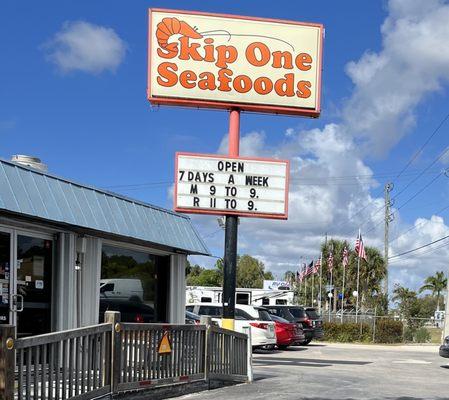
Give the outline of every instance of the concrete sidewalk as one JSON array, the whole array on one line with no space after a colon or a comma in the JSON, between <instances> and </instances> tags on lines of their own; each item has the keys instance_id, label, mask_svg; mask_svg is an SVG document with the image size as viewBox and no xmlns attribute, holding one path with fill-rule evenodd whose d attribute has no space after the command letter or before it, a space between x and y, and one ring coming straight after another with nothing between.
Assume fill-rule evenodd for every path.
<instances>
[{"instance_id":1,"label":"concrete sidewalk","mask_svg":"<svg viewBox=\"0 0 449 400\"><path fill-rule=\"evenodd\" d=\"M318 343L303 347L297 347L287 351L261 352L254 354L254 366L255 380L253 384L240 385L183 397L183 399L208 400L227 399L238 400L243 399L248 400L315 399L389 399L449 399L449 360L438 357L438 346L398 346Z\"/></svg>"}]
</instances>

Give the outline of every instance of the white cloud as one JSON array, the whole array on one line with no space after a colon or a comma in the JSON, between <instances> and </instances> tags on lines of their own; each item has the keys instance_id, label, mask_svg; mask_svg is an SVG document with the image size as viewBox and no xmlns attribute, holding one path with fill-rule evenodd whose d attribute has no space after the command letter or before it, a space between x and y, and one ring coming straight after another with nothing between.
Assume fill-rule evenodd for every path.
<instances>
[{"instance_id":1,"label":"white cloud","mask_svg":"<svg viewBox=\"0 0 449 400\"><path fill-rule=\"evenodd\" d=\"M383 49L377 53L367 51L358 61L350 62L345 69L355 85L354 92L343 109L344 123L348 132L363 142L371 154L381 155L391 149L408 131L415 123L414 109L428 94L440 90L443 84L449 80L449 23L449 5L442 1L434 0L423 1L419 0L390 0L389 5L389 15L382 26Z\"/></svg>"},{"instance_id":2,"label":"white cloud","mask_svg":"<svg viewBox=\"0 0 449 400\"><path fill-rule=\"evenodd\" d=\"M83 21L64 22L61 30L48 42L43 46L47 53L46 57L51 62L55 64L61 72L65 73L73 71L80 71L97 74L107 70L113 72L118 68L125 56L127 47L125 43L112 28L108 28Z\"/></svg>"}]
</instances>

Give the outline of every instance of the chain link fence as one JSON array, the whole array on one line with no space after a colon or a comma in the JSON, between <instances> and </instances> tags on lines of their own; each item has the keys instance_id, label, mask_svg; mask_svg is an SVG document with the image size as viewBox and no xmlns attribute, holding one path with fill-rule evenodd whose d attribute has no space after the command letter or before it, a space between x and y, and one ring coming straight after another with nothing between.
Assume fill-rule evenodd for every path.
<instances>
[{"instance_id":1,"label":"chain link fence","mask_svg":"<svg viewBox=\"0 0 449 400\"><path fill-rule=\"evenodd\" d=\"M376 342L376 335L379 331L379 325L385 325L380 321L396 321L402 324L402 336L401 341L404 343L429 343L440 344L443 338L444 324L444 318L437 319L435 318L412 318L404 319L398 315L394 315L380 316L373 312L356 313L355 311L336 312L329 312L323 311L322 318L325 323L330 323L338 325L344 324L348 326L358 325L364 341L371 337L372 342Z\"/></svg>"}]
</instances>

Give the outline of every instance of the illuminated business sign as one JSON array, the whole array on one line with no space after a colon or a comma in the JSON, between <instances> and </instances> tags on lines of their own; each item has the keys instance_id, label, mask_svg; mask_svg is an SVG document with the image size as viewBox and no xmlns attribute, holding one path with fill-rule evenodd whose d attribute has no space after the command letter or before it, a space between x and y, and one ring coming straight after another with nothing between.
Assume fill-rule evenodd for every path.
<instances>
[{"instance_id":1,"label":"illuminated business sign","mask_svg":"<svg viewBox=\"0 0 449 400\"><path fill-rule=\"evenodd\" d=\"M243 110L319 117L320 103L323 26L318 24L225 15L156 9L151 9L149 17L149 46L148 97L151 103L158 104L219 108L237 107Z\"/></svg>"},{"instance_id":2,"label":"illuminated business sign","mask_svg":"<svg viewBox=\"0 0 449 400\"><path fill-rule=\"evenodd\" d=\"M288 213L288 198L289 162L281 160L238 157L234 158L225 156L177 153L176 157L175 178L175 210L181 212L199 213L203 214L234 215L282 219L287 219Z\"/></svg>"}]
</instances>

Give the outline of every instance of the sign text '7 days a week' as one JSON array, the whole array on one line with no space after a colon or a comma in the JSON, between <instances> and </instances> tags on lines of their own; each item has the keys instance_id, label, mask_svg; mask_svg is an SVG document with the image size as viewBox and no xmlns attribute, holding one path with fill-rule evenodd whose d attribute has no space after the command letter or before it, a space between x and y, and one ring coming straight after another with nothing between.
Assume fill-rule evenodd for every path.
<instances>
[{"instance_id":1,"label":"sign text '7 days a week'","mask_svg":"<svg viewBox=\"0 0 449 400\"><path fill-rule=\"evenodd\" d=\"M283 219L287 219L288 211L288 196L289 162L281 160L217 156L211 155L201 155L185 153L177 153L176 158L175 197L175 210L181 212L224 215L222 214Z\"/></svg>"}]
</instances>

